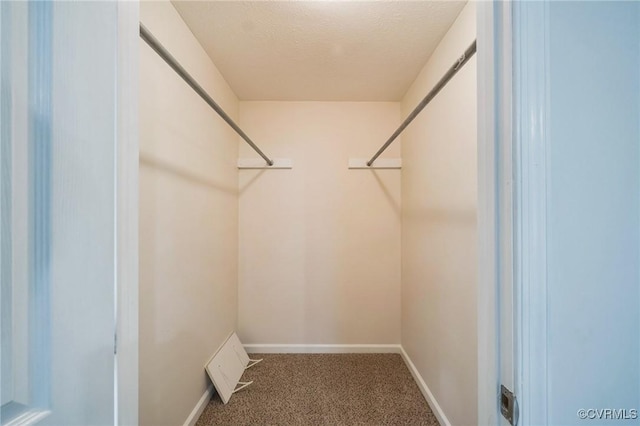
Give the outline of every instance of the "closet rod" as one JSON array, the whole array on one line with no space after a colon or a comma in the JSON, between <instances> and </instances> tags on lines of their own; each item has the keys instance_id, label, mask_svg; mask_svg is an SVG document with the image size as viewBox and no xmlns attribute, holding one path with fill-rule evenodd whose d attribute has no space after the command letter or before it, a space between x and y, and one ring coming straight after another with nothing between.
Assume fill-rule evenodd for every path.
<instances>
[{"instance_id":1,"label":"closet rod","mask_svg":"<svg viewBox=\"0 0 640 426\"><path fill-rule=\"evenodd\" d=\"M273 166L274 162L265 155L256 145L225 112L207 93L195 80L177 61L145 27L140 22L140 36L196 93L241 137L264 159L269 166Z\"/></svg>"},{"instance_id":2,"label":"closet rod","mask_svg":"<svg viewBox=\"0 0 640 426\"><path fill-rule=\"evenodd\" d=\"M455 62L427 95L416 107L376 153L366 164L371 167L374 162L403 131L430 102L448 82L462 67L473 55L476 51L476 41L474 41L466 50L459 59Z\"/></svg>"}]
</instances>

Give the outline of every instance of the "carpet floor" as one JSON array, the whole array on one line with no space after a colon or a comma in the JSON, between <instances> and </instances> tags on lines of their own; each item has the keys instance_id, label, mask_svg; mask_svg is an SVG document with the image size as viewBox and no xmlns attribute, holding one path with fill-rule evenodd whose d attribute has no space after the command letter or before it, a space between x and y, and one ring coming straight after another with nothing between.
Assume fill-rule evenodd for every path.
<instances>
[{"instance_id":1,"label":"carpet floor","mask_svg":"<svg viewBox=\"0 0 640 426\"><path fill-rule=\"evenodd\" d=\"M241 381L255 381L252 385L234 394L227 405L223 404L216 392L197 422L196 426L218 425L414 425L437 426L438 422L421 393L399 354L252 354L251 358L265 358L261 363L245 371Z\"/></svg>"}]
</instances>

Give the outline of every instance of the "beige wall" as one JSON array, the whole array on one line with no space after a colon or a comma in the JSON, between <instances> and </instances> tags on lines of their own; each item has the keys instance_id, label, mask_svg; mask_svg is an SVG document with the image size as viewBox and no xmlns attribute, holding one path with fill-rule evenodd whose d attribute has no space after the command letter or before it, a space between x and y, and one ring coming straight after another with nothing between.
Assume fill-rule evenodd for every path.
<instances>
[{"instance_id":1,"label":"beige wall","mask_svg":"<svg viewBox=\"0 0 640 426\"><path fill-rule=\"evenodd\" d=\"M391 344L400 342L400 170L347 170L349 157L370 157L400 123L400 104L392 102L240 102L240 124L270 156L294 159L293 170L244 170L240 172L239 330L243 343L306 344ZM400 142L384 153L388 157L400 157ZM241 157L257 157L247 146L240 145Z\"/></svg>"},{"instance_id":2,"label":"beige wall","mask_svg":"<svg viewBox=\"0 0 640 426\"><path fill-rule=\"evenodd\" d=\"M474 56L407 129L402 138L402 344L451 423L455 425L476 425L477 414L476 247L477 173L476 156L476 60ZM475 38L475 4L468 3L406 95L402 103L403 115L407 115Z\"/></svg>"},{"instance_id":3,"label":"beige wall","mask_svg":"<svg viewBox=\"0 0 640 426\"><path fill-rule=\"evenodd\" d=\"M203 365L237 324L243 343L320 344L402 344L452 424L473 424L476 420L476 101L475 58L457 75L384 156L390 158L403 156L403 170L347 170L347 159L369 157L475 37L475 5L466 7L401 103L388 102L239 102L169 2L142 2L140 19L271 157L292 158L294 170L248 170L236 171L239 138L201 101L145 43L141 41L140 156L140 423L144 425L182 424L208 386ZM242 142L239 156L245 158L258 156Z\"/></svg>"},{"instance_id":4,"label":"beige wall","mask_svg":"<svg viewBox=\"0 0 640 426\"><path fill-rule=\"evenodd\" d=\"M236 134L141 40L140 90L140 425L182 425L208 386L204 364L236 326L237 310L237 259L238 209L236 160L238 151ZM233 118L237 115L238 100L169 2L141 2L141 19L143 23Z\"/></svg>"}]
</instances>

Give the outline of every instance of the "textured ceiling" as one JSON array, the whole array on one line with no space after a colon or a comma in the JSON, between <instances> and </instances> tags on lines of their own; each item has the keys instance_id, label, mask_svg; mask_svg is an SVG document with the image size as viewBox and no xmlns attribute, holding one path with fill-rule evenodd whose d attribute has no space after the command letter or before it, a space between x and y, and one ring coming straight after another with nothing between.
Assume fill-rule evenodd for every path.
<instances>
[{"instance_id":1,"label":"textured ceiling","mask_svg":"<svg viewBox=\"0 0 640 426\"><path fill-rule=\"evenodd\" d=\"M237 95L242 100L322 100L345 101L395 101L400 100L464 5L464 1L174 1L173 4Z\"/></svg>"}]
</instances>

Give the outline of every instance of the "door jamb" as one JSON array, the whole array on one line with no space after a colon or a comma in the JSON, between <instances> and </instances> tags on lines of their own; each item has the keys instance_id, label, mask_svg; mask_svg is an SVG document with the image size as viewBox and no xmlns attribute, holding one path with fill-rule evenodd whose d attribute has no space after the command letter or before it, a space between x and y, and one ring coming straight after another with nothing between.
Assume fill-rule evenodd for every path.
<instances>
[{"instance_id":1,"label":"door jamb","mask_svg":"<svg viewBox=\"0 0 640 426\"><path fill-rule=\"evenodd\" d=\"M497 402L499 376L498 317L498 273L497 168L496 123L497 118L495 76L496 69L495 34L495 4L491 2L479 2L477 8L478 84L478 285L477 289L478 341L478 425L498 425L499 414Z\"/></svg>"},{"instance_id":2,"label":"door jamb","mask_svg":"<svg viewBox=\"0 0 640 426\"><path fill-rule=\"evenodd\" d=\"M500 15L494 2L479 2L478 7L478 284L478 425L493 425L503 423L498 404L501 356L513 356L515 391L520 407L520 425L548 424L547 323L547 210L549 123L549 1L537 2L512 2L512 11L505 16ZM500 183L498 170L512 170L513 187L511 191L512 214L513 270L513 319L500 319L500 228L504 223L499 214L499 202L505 198L501 191L509 187ZM513 354L500 354L500 320L513 321ZM511 89L499 86L498 77L501 73L512 76ZM512 125L511 135L500 135L498 130L508 120ZM513 46L508 54L501 54L499 46ZM512 156L499 156L506 149L512 149ZM499 107L507 101L512 102L508 110Z\"/></svg>"},{"instance_id":3,"label":"door jamb","mask_svg":"<svg viewBox=\"0 0 640 426\"><path fill-rule=\"evenodd\" d=\"M549 1L536 2L515 2L513 6L514 41L514 168L515 176L514 243L514 283L516 310L516 387L521 403L521 425L548 424L548 390L547 345L548 337L547 314L547 227L548 161L550 96L549 67L550 62L549 27Z\"/></svg>"},{"instance_id":4,"label":"door jamb","mask_svg":"<svg viewBox=\"0 0 640 426\"><path fill-rule=\"evenodd\" d=\"M118 425L134 425L138 424L138 288L138 182L139 156L138 124L139 44L138 38L139 18L139 2L117 2L117 117L116 163L115 216L116 251L115 255L116 269L116 308L115 317L116 327L114 339L115 365L115 380L114 417Z\"/></svg>"}]
</instances>

